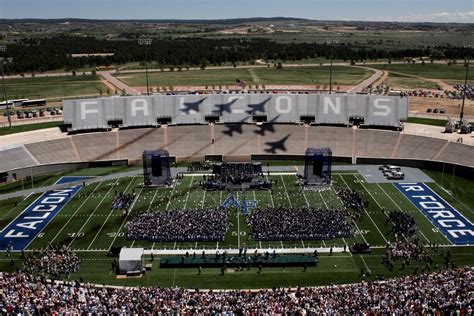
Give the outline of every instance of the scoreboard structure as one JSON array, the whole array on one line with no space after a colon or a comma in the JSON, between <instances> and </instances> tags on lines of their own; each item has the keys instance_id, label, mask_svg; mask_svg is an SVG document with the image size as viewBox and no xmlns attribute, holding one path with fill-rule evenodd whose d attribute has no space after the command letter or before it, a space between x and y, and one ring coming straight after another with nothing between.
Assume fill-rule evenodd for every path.
<instances>
[{"instance_id":1,"label":"scoreboard structure","mask_svg":"<svg viewBox=\"0 0 474 316\"><path fill-rule=\"evenodd\" d=\"M234 94L200 94L133 96L120 96L91 99L63 100L64 116L64 122L69 125L69 131L82 131L102 129L109 129L113 127L125 128L138 127L155 127L164 123L169 124L206 124L211 120L217 123L251 123L255 122L290 123L296 124L301 123L332 125L350 125L356 122L362 126L401 128L408 115L408 98L404 97L369 95L341 94L305 94L238 93Z\"/></svg>"}]
</instances>

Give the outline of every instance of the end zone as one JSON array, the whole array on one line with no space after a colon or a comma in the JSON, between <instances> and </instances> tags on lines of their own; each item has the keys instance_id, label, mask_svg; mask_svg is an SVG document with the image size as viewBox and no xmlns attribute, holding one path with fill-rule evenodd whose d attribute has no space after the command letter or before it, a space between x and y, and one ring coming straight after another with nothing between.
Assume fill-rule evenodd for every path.
<instances>
[{"instance_id":1,"label":"end zone","mask_svg":"<svg viewBox=\"0 0 474 316\"><path fill-rule=\"evenodd\" d=\"M24 250L71 199L82 187L82 183L74 186L65 188L47 191L32 203L14 220L0 232L0 251L6 251L8 247L12 251L19 251ZM76 176L61 177L55 184L62 184L80 181L90 177Z\"/></svg>"},{"instance_id":2,"label":"end zone","mask_svg":"<svg viewBox=\"0 0 474 316\"><path fill-rule=\"evenodd\" d=\"M430 221L449 241L455 245L474 245L474 225L458 211L442 198L423 183L394 183L395 187L423 213Z\"/></svg>"}]
</instances>

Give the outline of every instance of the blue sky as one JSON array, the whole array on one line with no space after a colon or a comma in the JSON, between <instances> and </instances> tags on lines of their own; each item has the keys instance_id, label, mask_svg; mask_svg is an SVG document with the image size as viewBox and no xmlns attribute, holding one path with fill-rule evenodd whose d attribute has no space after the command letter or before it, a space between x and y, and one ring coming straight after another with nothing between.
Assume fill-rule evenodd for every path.
<instances>
[{"instance_id":1,"label":"blue sky","mask_svg":"<svg viewBox=\"0 0 474 316\"><path fill-rule=\"evenodd\" d=\"M282 16L286 16L325 20L364 20L413 21L462 22L474 23L474 0L324 0L187 0L0 0L0 18L57 18L126 19L208 19Z\"/></svg>"}]
</instances>

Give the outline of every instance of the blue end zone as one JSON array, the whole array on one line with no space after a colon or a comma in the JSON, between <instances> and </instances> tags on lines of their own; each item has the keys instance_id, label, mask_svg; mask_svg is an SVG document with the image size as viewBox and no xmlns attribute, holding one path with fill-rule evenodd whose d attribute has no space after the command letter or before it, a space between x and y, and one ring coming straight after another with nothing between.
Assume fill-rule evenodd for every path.
<instances>
[{"instance_id":1,"label":"blue end zone","mask_svg":"<svg viewBox=\"0 0 474 316\"><path fill-rule=\"evenodd\" d=\"M446 238L456 245L470 245L474 244L474 228L473 224L437 194L426 185L423 183L395 183L395 185L399 191L417 207L439 230Z\"/></svg>"},{"instance_id":2,"label":"blue end zone","mask_svg":"<svg viewBox=\"0 0 474 316\"><path fill-rule=\"evenodd\" d=\"M45 192L36 200L31 204L13 221L0 232L0 251L4 251L8 248L13 251L17 251L24 250L34 239L71 199L81 189L82 184L74 186ZM79 177L70 176L62 177L54 184L63 184L85 180L90 177L77 176Z\"/></svg>"}]
</instances>

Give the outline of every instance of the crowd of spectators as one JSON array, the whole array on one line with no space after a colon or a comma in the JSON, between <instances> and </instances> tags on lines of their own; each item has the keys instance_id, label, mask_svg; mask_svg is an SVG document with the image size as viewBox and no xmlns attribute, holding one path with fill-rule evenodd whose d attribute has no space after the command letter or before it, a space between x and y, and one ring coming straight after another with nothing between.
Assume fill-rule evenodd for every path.
<instances>
[{"instance_id":1,"label":"crowd of spectators","mask_svg":"<svg viewBox=\"0 0 474 316\"><path fill-rule=\"evenodd\" d=\"M126 194L122 192L116 192L115 198L114 199L112 203L112 209L116 210L117 209L124 210L128 210L132 204L135 199L136 195L134 192Z\"/></svg>"},{"instance_id":2,"label":"crowd of spectators","mask_svg":"<svg viewBox=\"0 0 474 316\"><path fill-rule=\"evenodd\" d=\"M138 288L114 288L73 282L61 284L48 282L44 277L21 273L0 273L0 282L2 290L0 294L0 311L4 314L35 314L40 315L63 314L173 314L232 315L237 314L268 315L281 314L304 315L341 315L345 314L400 315L471 315L474 311L474 301L472 297L472 285L474 281L474 270L470 267L462 268L397 278L381 282L365 282L349 285L337 285L313 288L286 289L282 288L264 289L255 291L243 290L222 291L204 290L189 290L177 288L142 287Z\"/></svg>"},{"instance_id":3,"label":"crowd of spectators","mask_svg":"<svg viewBox=\"0 0 474 316\"><path fill-rule=\"evenodd\" d=\"M190 172L204 171L208 171L211 169L211 165L207 163L197 162L192 162L189 166L188 164L187 171Z\"/></svg>"},{"instance_id":4,"label":"crowd of spectators","mask_svg":"<svg viewBox=\"0 0 474 316\"><path fill-rule=\"evenodd\" d=\"M361 218L364 212L364 209L368 206L368 202L362 198L359 192L351 189L339 189L337 193L349 215L356 220Z\"/></svg>"},{"instance_id":5,"label":"crowd of spectators","mask_svg":"<svg viewBox=\"0 0 474 316\"><path fill-rule=\"evenodd\" d=\"M215 177L217 177L222 183L226 183L239 184L246 182L251 182L254 177L254 168L253 164L249 163L222 163L219 167L219 171L215 173Z\"/></svg>"},{"instance_id":6,"label":"crowd of spectators","mask_svg":"<svg viewBox=\"0 0 474 316\"><path fill-rule=\"evenodd\" d=\"M65 245L62 246L49 244L45 249L33 250L32 252L24 254L24 268L27 272L48 274L55 278L60 278L62 274L70 276L71 272L75 272L79 269L80 259L72 249Z\"/></svg>"},{"instance_id":7,"label":"crowd of spectators","mask_svg":"<svg viewBox=\"0 0 474 316\"><path fill-rule=\"evenodd\" d=\"M427 251L425 250L423 245L418 240L408 241L403 241L399 240L390 244L389 249L389 257L394 260L395 259L402 259L407 263L414 260L431 262L431 259L428 259L429 255Z\"/></svg>"},{"instance_id":8,"label":"crowd of spectators","mask_svg":"<svg viewBox=\"0 0 474 316\"><path fill-rule=\"evenodd\" d=\"M391 231L396 237L403 236L408 238L416 235L417 228L415 220L412 216L407 213L400 211L391 211L388 216L387 220L391 221Z\"/></svg>"},{"instance_id":9,"label":"crowd of spectators","mask_svg":"<svg viewBox=\"0 0 474 316\"><path fill-rule=\"evenodd\" d=\"M229 226L228 219L228 215L226 209L206 209L194 209L190 210L184 209L177 209L164 212L146 212L139 214L126 224L128 239L137 240L146 240L154 242L159 242L172 241L176 242L195 241L222 241Z\"/></svg>"},{"instance_id":10,"label":"crowd of spectators","mask_svg":"<svg viewBox=\"0 0 474 316\"><path fill-rule=\"evenodd\" d=\"M321 240L348 237L352 236L351 226L349 225L343 212L339 210L312 208L269 208L254 209L248 218L248 222L252 237L257 240Z\"/></svg>"}]
</instances>

